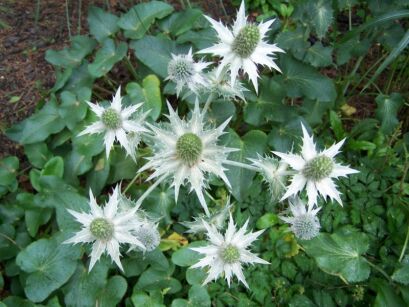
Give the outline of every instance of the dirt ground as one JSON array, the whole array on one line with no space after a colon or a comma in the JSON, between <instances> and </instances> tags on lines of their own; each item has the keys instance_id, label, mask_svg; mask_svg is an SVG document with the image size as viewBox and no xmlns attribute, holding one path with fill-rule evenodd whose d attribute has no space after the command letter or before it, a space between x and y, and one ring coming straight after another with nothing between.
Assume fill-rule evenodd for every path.
<instances>
[{"instance_id":1,"label":"dirt ground","mask_svg":"<svg viewBox=\"0 0 409 307\"><path fill-rule=\"evenodd\" d=\"M53 85L55 81L53 66L44 60L46 50L51 49L59 50L69 45L69 37L66 13L66 3L68 3L68 14L71 34L75 35L79 33L83 34L87 32L87 13L89 5L95 5L109 9L118 15L141 1L133 0L42 0L1 0L0 7L0 158L7 155L21 155L21 150L18 145L7 139L4 134L5 130L13 124L27 117L34 112L39 102L46 96L48 91ZM223 8L220 1L212 0L210 1L191 1L192 5L200 6L207 12L216 17L224 17L224 9L232 15L236 9L231 6L230 1L223 1ZM176 9L181 9L183 1L173 0L168 2L174 5ZM36 6L39 1L40 7Z\"/></svg>"}]
</instances>

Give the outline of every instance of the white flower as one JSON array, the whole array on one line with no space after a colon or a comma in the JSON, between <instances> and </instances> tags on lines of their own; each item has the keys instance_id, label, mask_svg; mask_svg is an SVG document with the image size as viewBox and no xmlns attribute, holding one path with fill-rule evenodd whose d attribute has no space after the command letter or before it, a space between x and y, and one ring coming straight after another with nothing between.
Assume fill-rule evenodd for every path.
<instances>
[{"instance_id":1,"label":"white flower","mask_svg":"<svg viewBox=\"0 0 409 307\"><path fill-rule=\"evenodd\" d=\"M287 223L291 224L291 230L295 235L298 238L305 240L309 240L315 237L319 234L320 227L320 223L317 217L317 212L322 208L315 208L312 206L307 206L307 210L304 204L299 197L295 197L289 202L290 206L290 210L293 216L291 217L287 217L280 215L280 218Z\"/></svg>"},{"instance_id":2,"label":"white flower","mask_svg":"<svg viewBox=\"0 0 409 307\"><path fill-rule=\"evenodd\" d=\"M241 83L237 78L233 84L232 84L227 75L222 73L221 75L217 75L216 69L211 70L206 76L209 84L205 87L202 87L201 90L208 93L212 93L227 100L233 99L237 97L244 101L245 99L243 92L248 90Z\"/></svg>"},{"instance_id":3,"label":"white flower","mask_svg":"<svg viewBox=\"0 0 409 307\"><path fill-rule=\"evenodd\" d=\"M82 229L71 238L63 243L93 243L89 270L90 272L97 261L98 261L103 253L107 252L111 258L118 266L122 271L123 269L120 260L120 252L119 250L120 244L125 243L136 245L145 250L144 245L131 233L134 228L135 210L129 210L118 213L119 194L117 185L104 208L98 206L90 189L90 201L89 203L91 211L88 213L82 212L78 212L68 209L69 213L75 217L78 222L82 224Z\"/></svg>"},{"instance_id":4,"label":"white flower","mask_svg":"<svg viewBox=\"0 0 409 307\"><path fill-rule=\"evenodd\" d=\"M195 234L205 232L206 228L203 223L203 220L209 224L215 226L216 229L220 229L223 227L231 208L230 199L229 199L224 207L214 213L210 216L201 215L197 217L194 217L194 221L190 222L181 222L182 225L188 228L187 233L191 233Z\"/></svg>"},{"instance_id":5,"label":"white flower","mask_svg":"<svg viewBox=\"0 0 409 307\"><path fill-rule=\"evenodd\" d=\"M308 133L304 126L301 124L303 132L303 144L300 156L292 153L287 154L278 152L273 152L291 166L297 173L291 178L291 183L288 187L286 192L281 200L285 199L292 195L294 195L303 190L306 185L309 206L317 203L318 192L326 199L328 195L332 201L334 198L338 203L342 205L340 195L332 178L345 177L350 174L359 172L347 166L336 163L334 157L340 152L339 149L344 144L345 139L325 150L321 152L317 152L313 139Z\"/></svg>"},{"instance_id":6,"label":"white flower","mask_svg":"<svg viewBox=\"0 0 409 307\"><path fill-rule=\"evenodd\" d=\"M152 157L148 158L149 162L144 165L139 172L152 168L154 171L148 180L159 177L158 181L165 178L173 177L172 185L175 189L175 198L177 202L180 186L185 184L187 180L190 184L191 190L195 191L204 210L208 216L209 213L203 193L203 188L207 188L207 182L206 173L212 173L219 177L231 188L230 184L225 174L225 169L222 164L226 162L228 153L237 150L224 147L217 144L218 138L224 133L223 131L230 120L230 118L218 127L214 129L206 129L203 122L204 114L200 112L197 100L191 118L188 122L179 118L168 102L169 115L167 116L170 122L167 128L161 128L151 125L149 125L153 133L154 153Z\"/></svg>"},{"instance_id":7,"label":"white flower","mask_svg":"<svg viewBox=\"0 0 409 307\"><path fill-rule=\"evenodd\" d=\"M281 198L284 192L286 179L289 174L287 170L288 164L273 157L267 156L263 157L258 155L257 159L247 159L252 162L254 166L259 168L264 180L269 186L273 201L275 201Z\"/></svg>"},{"instance_id":8,"label":"white flower","mask_svg":"<svg viewBox=\"0 0 409 307\"><path fill-rule=\"evenodd\" d=\"M195 62L192 56L192 49L190 49L188 54L184 54L176 55L172 54L172 58L168 64L168 77L164 80L170 80L177 84L176 85L177 97L185 86L189 89L194 93L197 94L198 88L207 86L207 82L203 75L203 71L206 67L210 65L211 63L199 61Z\"/></svg>"},{"instance_id":9,"label":"white flower","mask_svg":"<svg viewBox=\"0 0 409 307\"><path fill-rule=\"evenodd\" d=\"M157 224L156 224L149 220L145 218L143 221L139 222L137 226L133 232L135 236L143 245L146 249L142 249L136 245L131 245L130 250L135 249L148 252L152 251L158 247L161 239L160 234L157 228Z\"/></svg>"},{"instance_id":10,"label":"white flower","mask_svg":"<svg viewBox=\"0 0 409 307\"><path fill-rule=\"evenodd\" d=\"M210 245L203 247L191 247L192 250L205 255L202 259L190 268L196 268L209 267L208 275L203 284L206 284L211 281L217 279L223 272L229 286L233 275L236 275L238 279L248 288L242 269L242 264L251 264L255 263L266 264L270 263L258 257L247 249L251 244L254 241L262 234L264 230L246 233L249 220L237 232L231 214L229 224L224 236L218 232L215 226L207 224L204 220L203 223L206 228L208 238Z\"/></svg>"},{"instance_id":11,"label":"white flower","mask_svg":"<svg viewBox=\"0 0 409 307\"><path fill-rule=\"evenodd\" d=\"M209 17L205 16L216 31L220 40L217 45L198 51L201 53L210 53L222 57L221 62L218 67L218 75L227 65L231 72L231 84L234 84L240 68L247 73L255 88L256 92L258 91L258 75L257 64L260 64L281 71L273 60L274 52L285 52L275 45L271 45L264 41L266 34L274 20L263 22L258 25L251 23L247 23L247 19L245 13L244 1L242 1L236 20L231 31L220 22L218 22Z\"/></svg>"},{"instance_id":12,"label":"white flower","mask_svg":"<svg viewBox=\"0 0 409 307\"><path fill-rule=\"evenodd\" d=\"M104 140L106 148L106 154L108 158L111 149L116 139L125 149L127 154L131 155L136 151L132 147L127 137L127 133L133 133L138 134L149 131L143 126L142 122L148 114L147 112L143 114L136 119L130 119L131 115L135 113L137 109L141 107L143 103L136 104L122 109L120 92L121 88L119 87L111 103L110 107L104 108L98 104L94 104L90 102L87 102L93 112L98 116L99 120L89 126L79 134L79 136L87 134L105 133Z\"/></svg>"}]
</instances>

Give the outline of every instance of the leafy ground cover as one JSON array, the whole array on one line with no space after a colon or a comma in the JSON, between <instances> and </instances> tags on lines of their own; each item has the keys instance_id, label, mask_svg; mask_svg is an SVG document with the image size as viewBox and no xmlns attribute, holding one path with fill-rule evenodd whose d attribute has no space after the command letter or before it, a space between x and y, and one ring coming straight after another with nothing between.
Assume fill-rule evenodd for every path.
<instances>
[{"instance_id":1,"label":"leafy ground cover","mask_svg":"<svg viewBox=\"0 0 409 307\"><path fill-rule=\"evenodd\" d=\"M241 86L229 87L230 77L222 81L214 92L189 92L193 83L186 82L180 94L169 74L172 55L186 55L192 48L195 60L211 61L216 68L219 58L194 53L218 43L218 35L201 10L184 3L186 9L176 11L172 5L157 0L138 4L121 13L95 6L91 6L86 17L89 33L72 37L69 46L61 50L48 49L44 58L55 68L55 83L34 114L6 131L7 138L24 146L24 157L7 156L0 160L0 306L351 306L404 306L409 304L409 211L407 172L409 168L408 100L409 76L407 45L409 8L405 1L247 1L251 22L276 18L264 40L276 45L286 53L277 53L275 62L282 73L260 66L257 87L248 70L238 76ZM164 133L152 143L152 135L142 135L141 140L127 139L106 148L107 136L102 133L80 135L88 126L104 119L87 100L107 108L120 85L123 108L135 108L136 103L143 102L134 120L149 110L142 121L156 132L167 127L167 115L174 109L190 123L195 122L195 97L210 131L231 119L216 145L238 149L228 155L229 164L224 164L226 181L220 172L221 168L210 170L202 200L193 183L181 187L176 201L172 174L157 181L150 180L152 169L138 172L157 152L156 145L169 136ZM333 191L327 193L334 201L319 198L317 219L300 229L285 222L289 206L280 184L289 186L292 173L281 175L250 162L249 158L263 163L276 162L271 152L298 153L307 140L300 124L305 126L321 151L346 138L336 161L360 171L336 181L343 206L339 204ZM111 203L115 186L120 193L117 206L134 207L141 204L143 219L148 219L152 229L157 227L160 239L152 235L152 249L143 251L122 246L120 263L110 249L92 266L94 247L89 244L65 244L82 228L71 212L89 212L91 189L98 204ZM228 227L229 211L238 229L248 221L248 231L260 231L250 250L269 263L243 266L245 283L223 277L204 285L209 268L191 268L204 257L197 251L205 245L209 235L202 218L223 233ZM202 148L190 134L188 142L195 150L182 153L180 137L178 156L193 167ZM98 232L95 224L86 226L93 236L103 242L115 231L108 227ZM231 249L228 259L224 248L217 256L235 263L237 250ZM309 231L317 222L320 230L309 238L298 230ZM176 115L168 116L174 119L171 136L177 134ZM310 193L300 192L302 201L311 200ZM303 176L309 175L304 165ZM205 205L210 213L204 214Z\"/></svg>"}]
</instances>

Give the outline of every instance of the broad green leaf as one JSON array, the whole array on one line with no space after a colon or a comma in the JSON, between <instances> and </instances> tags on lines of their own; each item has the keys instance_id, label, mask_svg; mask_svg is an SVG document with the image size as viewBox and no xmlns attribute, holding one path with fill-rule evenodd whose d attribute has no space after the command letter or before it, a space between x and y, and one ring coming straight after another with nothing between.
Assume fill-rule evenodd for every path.
<instances>
[{"instance_id":1,"label":"broad green leaf","mask_svg":"<svg viewBox=\"0 0 409 307\"><path fill-rule=\"evenodd\" d=\"M51 152L48 148L47 144L43 142L39 143L37 143L25 145L24 147L24 151L28 159L32 165L38 168L42 168L47 161L52 157L52 153Z\"/></svg>"},{"instance_id":2,"label":"broad green leaf","mask_svg":"<svg viewBox=\"0 0 409 307\"><path fill-rule=\"evenodd\" d=\"M135 55L141 62L149 68L156 74L163 78L167 77L167 67L169 62L171 58L171 54L187 53L187 50L176 46L175 42L165 38L146 35L142 39L130 42L130 47L134 49Z\"/></svg>"},{"instance_id":3,"label":"broad green leaf","mask_svg":"<svg viewBox=\"0 0 409 307\"><path fill-rule=\"evenodd\" d=\"M320 74L320 73L310 66L300 62L288 56L282 56L280 66L283 72L283 75L276 79L281 79L287 91L287 95L291 97L300 97L305 96L313 100L326 101L334 101L336 97L336 90L333 81L327 77Z\"/></svg>"},{"instance_id":4,"label":"broad green leaf","mask_svg":"<svg viewBox=\"0 0 409 307\"><path fill-rule=\"evenodd\" d=\"M124 42L120 42L116 47L113 39L106 39L103 43L102 47L96 52L95 59L93 63L89 64L88 69L91 75L97 78L102 76L108 73L117 62L118 62L126 55L128 48L127 44Z\"/></svg>"},{"instance_id":5,"label":"broad green leaf","mask_svg":"<svg viewBox=\"0 0 409 307\"><path fill-rule=\"evenodd\" d=\"M320 43L322 42L317 42L311 47L307 49L306 58L305 56L305 61L311 64L312 66L317 67L325 67L333 64L332 57L333 48L331 47L325 47Z\"/></svg>"},{"instance_id":6,"label":"broad green leaf","mask_svg":"<svg viewBox=\"0 0 409 307\"><path fill-rule=\"evenodd\" d=\"M128 38L135 39L139 39L143 37L153 23L155 19L160 19L168 15L173 11L173 7L165 2L157 1L149 1L151 2L137 4L133 7L125 14L119 19L118 23L119 27L125 30L124 35Z\"/></svg>"},{"instance_id":7,"label":"broad green leaf","mask_svg":"<svg viewBox=\"0 0 409 307\"><path fill-rule=\"evenodd\" d=\"M93 168L87 175L87 186L86 190L92 189L91 190L93 191L94 195L99 195L105 186L109 175L110 167L109 162L107 161L105 153L102 153L99 158L100 159L97 159L95 164Z\"/></svg>"},{"instance_id":8,"label":"broad green leaf","mask_svg":"<svg viewBox=\"0 0 409 307\"><path fill-rule=\"evenodd\" d=\"M134 288L136 290L142 290L149 291L161 289L167 289L167 293L170 294L175 293L181 290L181 285L179 281L171 276L171 273L164 271L155 269L154 266L143 272L139 278Z\"/></svg>"},{"instance_id":9,"label":"broad green leaf","mask_svg":"<svg viewBox=\"0 0 409 307\"><path fill-rule=\"evenodd\" d=\"M280 47L286 51L291 51L294 57L300 60L304 58L306 52L310 46L310 44L307 40L305 29L298 27L296 30L292 31L287 30L282 32L277 35L276 42Z\"/></svg>"},{"instance_id":10,"label":"broad green leaf","mask_svg":"<svg viewBox=\"0 0 409 307\"><path fill-rule=\"evenodd\" d=\"M173 36L178 36L192 29L199 18L203 18L203 13L201 10L194 8L188 8L186 10L172 14L169 18L161 23L161 28L166 32L170 32Z\"/></svg>"},{"instance_id":11,"label":"broad green leaf","mask_svg":"<svg viewBox=\"0 0 409 307\"><path fill-rule=\"evenodd\" d=\"M61 157L57 156L52 158L44 165L44 166L43 170L41 172L41 176L55 176L61 178L62 178L64 171L64 161Z\"/></svg>"},{"instance_id":12,"label":"broad green leaf","mask_svg":"<svg viewBox=\"0 0 409 307\"><path fill-rule=\"evenodd\" d=\"M203 241L196 241L176 251L172 254L172 262L177 265L183 267L187 266L191 266L199 261L199 260L203 256L199 253L190 249L190 247L196 247L205 246L205 242Z\"/></svg>"},{"instance_id":13,"label":"broad green leaf","mask_svg":"<svg viewBox=\"0 0 409 307\"><path fill-rule=\"evenodd\" d=\"M86 87L77 90L79 91L76 94L70 91L65 91L61 93L61 104L59 109L59 113L65 124L70 130L74 129L78 122L82 121L85 117L88 109L87 105L85 102L90 100L91 96L91 89Z\"/></svg>"},{"instance_id":14,"label":"broad green leaf","mask_svg":"<svg viewBox=\"0 0 409 307\"><path fill-rule=\"evenodd\" d=\"M177 37L176 42L179 44L181 44L189 42L193 44L198 50L203 49L211 46L216 40L216 35L214 30L210 28L206 28L201 30L195 31L190 30Z\"/></svg>"},{"instance_id":15,"label":"broad green leaf","mask_svg":"<svg viewBox=\"0 0 409 307\"><path fill-rule=\"evenodd\" d=\"M2 186L9 187L13 186L16 182L17 170L18 172L19 166L19 161L17 157L13 156L9 156L0 160L0 185Z\"/></svg>"},{"instance_id":16,"label":"broad green leaf","mask_svg":"<svg viewBox=\"0 0 409 307\"><path fill-rule=\"evenodd\" d=\"M153 120L157 120L161 112L162 105L162 101L160 89L160 81L156 75L149 75L142 80L142 86L135 82L127 83L126 90L132 101L134 103L144 102L144 111L150 110L149 115Z\"/></svg>"},{"instance_id":17,"label":"broad green leaf","mask_svg":"<svg viewBox=\"0 0 409 307\"><path fill-rule=\"evenodd\" d=\"M324 0L308 0L311 6L309 12L311 17L311 21L319 38L323 38L327 32L333 20L333 11L331 2Z\"/></svg>"},{"instance_id":18,"label":"broad green leaf","mask_svg":"<svg viewBox=\"0 0 409 307\"><path fill-rule=\"evenodd\" d=\"M398 269L393 273L392 278L394 280L405 285L409 285L409 263L404 263L402 267Z\"/></svg>"},{"instance_id":19,"label":"broad green leaf","mask_svg":"<svg viewBox=\"0 0 409 307\"><path fill-rule=\"evenodd\" d=\"M64 123L59 114L59 108L57 105L55 97L51 96L51 98L42 109L30 117L15 125L6 131L6 135L11 139L23 145L37 143L45 140L49 136L60 131L64 128Z\"/></svg>"},{"instance_id":20,"label":"broad green leaf","mask_svg":"<svg viewBox=\"0 0 409 307\"><path fill-rule=\"evenodd\" d=\"M56 66L59 66L65 68L76 67L81 64L82 60L95 48L96 44L95 40L87 36L74 36L71 41L71 46L60 51L51 50L47 50L45 57L48 62Z\"/></svg>"},{"instance_id":21,"label":"broad green leaf","mask_svg":"<svg viewBox=\"0 0 409 307\"><path fill-rule=\"evenodd\" d=\"M136 307L140 306L159 307L165 307L165 305L154 297L147 295L145 292L141 291L135 291L132 295L131 300L134 306Z\"/></svg>"},{"instance_id":22,"label":"broad green leaf","mask_svg":"<svg viewBox=\"0 0 409 307\"><path fill-rule=\"evenodd\" d=\"M211 305L211 300L206 288L200 285L194 285L190 288L189 293L189 306L206 307L210 307Z\"/></svg>"},{"instance_id":23,"label":"broad green leaf","mask_svg":"<svg viewBox=\"0 0 409 307\"><path fill-rule=\"evenodd\" d=\"M197 268L193 269L189 268L186 271L186 281L191 285L202 285L207 276L205 269L201 269Z\"/></svg>"},{"instance_id":24,"label":"broad green leaf","mask_svg":"<svg viewBox=\"0 0 409 307\"><path fill-rule=\"evenodd\" d=\"M258 219L256 223L256 227L259 229L265 229L269 227L273 226L278 223L279 219L277 215L272 213L266 213Z\"/></svg>"},{"instance_id":25,"label":"broad green leaf","mask_svg":"<svg viewBox=\"0 0 409 307\"><path fill-rule=\"evenodd\" d=\"M386 134L391 134L400 122L397 117L400 109L404 104L404 100L402 96L398 93L392 93L390 96L386 95L380 95L375 99L376 105L377 103L377 108L375 113L377 118L381 121L381 131Z\"/></svg>"},{"instance_id":26,"label":"broad green leaf","mask_svg":"<svg viewBox=\"0 0 409 307\"><path fill-rule=\"evenodd\" d=\"M127 288L127 282L125 278L119 275L115 275L109 279L107 284L105 286L100 292L98 296L97 305L102 307L106 307L117 306L122 299L126 292Z\"/></svg>"},{"instance_id":27,"label":"broad green leaf","mask_svg":"<svg viewBox=\"0 0 409 307\"><path fill-rule=\"evenodd\" d=\"M44 300L55 290L65 284L74 272L77 265L77 260L80 255L80 250L79 246L73 246L61 244L61 240L53 239L41 239L31 244L18 254L16 261L17 265L28 274L25 284L24 291L28 298L34 302L40 302Z\"/></svg>"},{"instance_id":28,"label":"broad green leaf","mask_svg":"<svg viewBox=\"0 0 409 307\"><path fill-rule=\"evenodd\" d=\"M335 135L337 141L339 141L345 137L345 132L343 127L342 122L340 118L337 113L331 110L329 115L330 125Z\"/></svg>"},{"instance_id":29,"label":"broad green leaf","mask_svg":"<svg viewBox=\"0 0 409 307\"><path fill-rule=\"evenodd\" d=\"M371 282L371 287L372 289L373 287L377 294L373 306L376 307L398 307L405 306L404 302L402 300L396 292L394 288L387 282L385 280L377 279L373 279Z\"/></svg>"},{"instance_id":30,"label":"broad green leaf","mask_svg":"<svg viewBox=\"0 0 409 307\"><path fill-rule=\"evenodd\" d=\"M49 221L51 217L52 211L51 209L43 208L36 208L33 210L26 210L25 213L25 221L28 233L31 235L29 236L35 237L37 233L40 226L45 224Z\"/></svg>"},{"instance_id":31,"label":"broad green leaf","mask_svg":"<svg viewBox=\"0 0 409 307\"><path fill-rule=\"evenodd\" d=\"M369 249L369 241L366 234L357 232L348 234L339 232L332 234L321 233L315 238L309 241L303 241L302 244L308 254L314 258L321 269L327 273L338 276L342 279L351 282L358 282L366 280L369 276L370 272L370 267L366 260L362 255L364 253Z\"/></svg>"},{"instance_id":32,"label":"broad green leaf","mask_svg":"<svg viewBox=\"0 0 409 307\"><path fill-rule=\"evenodd\" d=\"M257 130L252 130L241 138L231 129L224 137L224 142L225 146L238 149L237 151L230 153L228 159L237 162L247 164L249 163L248 158L255 158L259 154L263 154L267 143L267 137L264 132ZM228 170L226 171L226 175L231 185L233 196L238 200L243 200L249 192L249 189L256 173L253 171L248 170L241 167L227 165Z\"/></svg>"},{"instance_id":33,"label":"broad green leaf","mask_svg":"<svg viewBox=\"0 0 409 307\"><path fill-rule=\"evenodd\" d=\"M113 36L119 29L117 22L119 18L111 13L105 11L99 7L91 6L88 12L88 18L87 18L89 25L90 33L101 43L105 38Z\"/></svg>"}]
</instances>

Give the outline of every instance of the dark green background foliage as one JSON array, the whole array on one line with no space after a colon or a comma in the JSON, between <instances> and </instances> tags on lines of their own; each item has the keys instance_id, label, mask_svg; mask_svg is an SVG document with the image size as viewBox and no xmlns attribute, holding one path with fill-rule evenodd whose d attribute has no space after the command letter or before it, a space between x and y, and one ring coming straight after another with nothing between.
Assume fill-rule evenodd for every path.
<instances>
[{"instance_id":1,"label":"dark green background foliage","mask_svg":"<svg viewBox=\"0 0 409 307\"><path fill-rule=\"evenodd\" d=\"M70 47L59 51L49 50L45 58L56 68L56 83L35 114L7 131L9 138L24 145L25 158L7 157L0 161L0 306L128 306L349 306L409 306L409 251L402 248L409 231L409 186L407 179L409 164L407 123L408 41L408 6L405 0L270 1L249 1L251 10L262 13L260 18L274 16L279 17L268 37L287 52L277 59L282 75L264 71L258 96L251 92L246 92L247 104L218 100L212 103L208 118L216 125L233 115L230 129L222 141L241 150L231 156L234 161L247 162L246 158L274 150L285 151L300 147L300 120L314 130L320 148L347 137L340 158L361 172L339 182L344 206L327 202L319 214L323 232L311 241L299 241L277 217L287 205L272 202L267 187L254 172L232 168L227 173L233 187L235 221L241 226L248 217L254 228L266 230L252 249L272 264L248 267L245 274L251 290L234 283L230 290L223 279L201 287L205 272L189 268L200 256L182 244L187 238L190 246L203 244L204 236L183 234L186 229L179 223L201 213L199 202L184 189L176 206L173 193L166 184L155 190L143 204L143 208L162 219L160 226L163 241L159 249L144 255L134 252L123 258L124 274L103 258L88 274L88 246L69 246L60 243L79 229L66 209L87 210L87 192L90 187L102 202L114 183L131 179L150 153L149 147L139 148L137 165L117 146L108 161L105 156L102 136L77 136L94 118L84 101L108 101L118 85L122 85L125 104L145 101L146 109L151 109L149 120L163 119L165 97L174 102L174 87L163 83L171 53L186 53L191 45L195 51L215 43L215 34L198 9L192 8L177 13L168 3L153 1L136 5L129 11L117 16L95 6L88 11L89 35L73 37ZM220 181L212 178L210 192L216 201L209 201L210 209L224 206L228 192ZM149 185L142 180L128 191L136 199ZM186 115L192 105L191 100L178 102L179 112Z\"/></svg>"}]
</instances>

